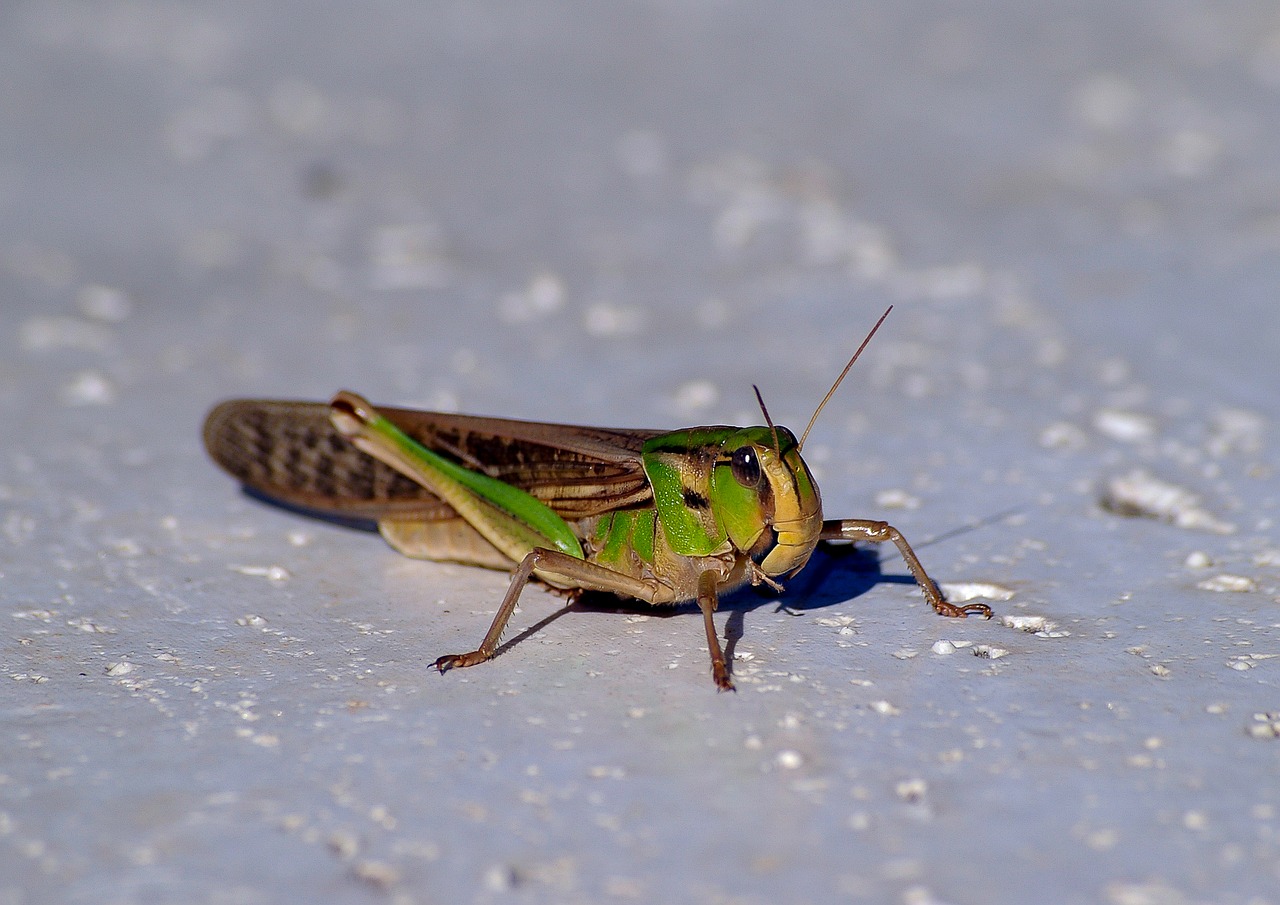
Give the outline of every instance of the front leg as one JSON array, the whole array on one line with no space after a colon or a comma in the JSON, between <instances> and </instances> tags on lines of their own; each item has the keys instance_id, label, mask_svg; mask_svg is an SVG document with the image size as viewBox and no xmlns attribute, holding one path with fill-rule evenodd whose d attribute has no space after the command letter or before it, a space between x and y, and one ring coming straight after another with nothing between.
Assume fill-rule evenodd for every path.
<instances>
[{"instance_id":1,"label":"front leg","mask_svg":"<svg viewBox=\"0 0 1280 905\"><path fill-rule=\"evenodd\" d=\"M704 623L711 661L713 678L719 690L734 690L722 649L715 628L712 615L718 606L718 573L712 570L705 570L699 576L697 602L704 618Z\"/></svg>"},{"instance_id":2,"label":"front leg","mask_svg":"<svg viewBox=\"0 0 1280 905\"><path fill-rule=\"evenodd\" d=\"M860 519L824 520L820 539L825 540L845 540L881 543L888 541L894 543L930 605L938 613L945 616L963 618L972 613L989 618L993 615L990 607L981 603L974 603L957 606L946 601L937 586L927 574L914 551L898 529L883 521Z\"/></svg>"}]
</instances>

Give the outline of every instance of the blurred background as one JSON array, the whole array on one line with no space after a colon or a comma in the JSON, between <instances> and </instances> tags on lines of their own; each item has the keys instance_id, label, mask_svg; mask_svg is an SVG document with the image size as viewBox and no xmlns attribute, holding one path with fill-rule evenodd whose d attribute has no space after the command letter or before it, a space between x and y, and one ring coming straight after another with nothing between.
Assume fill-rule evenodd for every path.
<instances>
[{"instance_id":1,"label":"blurred background","mask_svg":"<svg viewBox=\"0 0 1280 905\"><path fill-rule=\"evenodd\" d=\"M1268 903L1280 901L1280 553L1273 432L1280 381L1280 12L1272 2L930 5L926 3L478 2L334 4L49 1L0 8L0 593L9 626L0 636L0 902L633 901ZM403 559L372 535L301 518L246 498L203 455L198 432L207 408L230 395L325 399L344 386L386 404L628 428L757 422L753 382L777 420L799 431L861 338L890 303L896 307L805 445L830 517L883 517L901 528L950 595L991 601L994 621L933 617L892 550L822 555L780 596L737 594L717 619L735 654L736 695L714 693L696 610L556 613L560 599L531 589L508 637L526 635L490 664L440 678L428 668L437 655L476 644L507 584L502 574Z\"/></svg>"}]
</instances>

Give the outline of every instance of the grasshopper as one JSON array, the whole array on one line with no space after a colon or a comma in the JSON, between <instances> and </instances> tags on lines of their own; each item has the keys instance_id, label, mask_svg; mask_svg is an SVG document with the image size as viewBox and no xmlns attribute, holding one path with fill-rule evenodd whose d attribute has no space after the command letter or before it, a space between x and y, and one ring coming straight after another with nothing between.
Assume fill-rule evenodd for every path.
<instances>
[{"instance_id":1,"label":"grasshopper","mask_svg":"<svg viewBox=\"0 0 1280 905\"><path fill-rule=\"evenodd\" d=\"M805 439L824 406L893 308L889 308L870 331L818 407L800 439L771 420L756 390L766 425L752 427L708 426L672 431L608 429L378 407L342 390L328 403L235 399L218 404L205 419L204 442L212 458L249 490L289 506L336 518L374 520L390 545L406 556L512 570L511 583L486 635L474 651L442 656L433 664L441 673L492 658L523 590L533 578L571 595L600 590L660 606L695 600L702 613L714 682L722 691L734 687L712 619L720 595L749 583L782 590L778 580L802 570L820 540L893 542L935 612L948 617L992 616L985 603L948 604L899 530L883 521L865 519L824 520L819 491L801 455Z\"/></svg>"}]
</instances>

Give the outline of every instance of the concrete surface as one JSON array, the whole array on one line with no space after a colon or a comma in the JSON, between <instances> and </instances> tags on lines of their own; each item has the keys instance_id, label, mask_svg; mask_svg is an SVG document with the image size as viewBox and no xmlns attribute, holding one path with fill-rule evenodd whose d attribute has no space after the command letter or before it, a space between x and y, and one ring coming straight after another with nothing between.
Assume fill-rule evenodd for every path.
<instances>
[{"instance_id":1,"label":"concrete surface","mask_svg":"<svg viewBox=\"0 0 1280 905\"><path fill-rule=\"evenodd\" d=\"M0 903L519 902L1280 903L1280 593L1275 422L1280 410L1280 16L1274 3L480 3L276 4L12 2L0 10L0 637ZM301 518L245 497L205 459L197 433L207 407L231 395L321 398L347 386L376 400L544 420L655 427L754 420L753 381L778 419L798 428L886 304L897 309L819 422L807 448L830 514L892 519L954 596L987 596L998 618L955 622L931 615L892 550L820 556L780 597L742 593L719 616L735 655L736 695L713 691L697 613L557 612L559 599L533 589L515 621L525 636L489 665L441 677L427 667L436 656L477 643L507 582L503 574L404 560L372 535Z\"/></svg>"}]
</instances>

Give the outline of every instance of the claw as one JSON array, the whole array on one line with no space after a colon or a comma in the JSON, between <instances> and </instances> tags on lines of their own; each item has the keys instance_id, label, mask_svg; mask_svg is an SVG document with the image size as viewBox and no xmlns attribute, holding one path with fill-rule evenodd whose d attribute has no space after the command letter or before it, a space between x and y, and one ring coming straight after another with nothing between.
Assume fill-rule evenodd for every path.
<instances>
[{"instance_id":1,"label":"claw","mask_svg":"<svg viewBox=\"0 0 1280 905\"><path fill-rule=\"evenodd\" d=\"M935 610L941 615L954 618L964 618L971 614L978 614L988 619L994 614L988 605L980 603L973 603L959 606L943 601L938 601L933 604Z\"/></svg>"},{"instance_id":2,"label":"claw","mask_svg":"<svg viewBox=\"0 0 1280 905\"><path fill-rule=\"evenodd\" d=\"M466 654L443 655L435 661L434 667L442 674L454 668L462 668L474 665L488 659L477 650Z\"/></svg>"},{"instance_id":3,"label":"claw","mask_svg":"<svg viewBox=\"0 0 1280 905\"><path fill-rule=\"evenodd\" d=\"M728 672L726 664L721 660L719 661L714 661L712 665L712 671L713 679L719 691L737 691Z\"/></svg>"}]
</instances>

